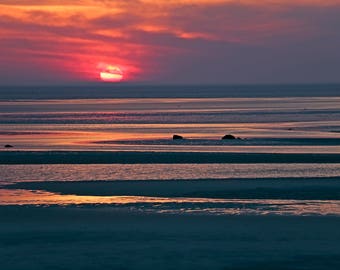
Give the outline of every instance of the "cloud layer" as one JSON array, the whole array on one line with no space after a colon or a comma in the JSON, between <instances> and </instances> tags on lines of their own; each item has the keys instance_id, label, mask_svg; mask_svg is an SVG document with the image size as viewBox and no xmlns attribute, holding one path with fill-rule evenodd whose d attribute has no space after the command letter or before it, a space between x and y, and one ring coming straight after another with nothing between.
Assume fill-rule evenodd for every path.
<instances>
[{"instance_id":1,"label":"cloud layer","mask_svg":"<svg viewBox=\"0 0 340 270\"><path fill-rule=\"evenodd\" d=\"M18 76L21 83L43 83L96 81L99 77L98 63L109 63L123 69L125 79L129 81L145 81L159 83L222 83L293 82L330 82L339 81L340 57L338 50L340 43L340 1L294 0L266 0L262 1L248 0L230 1L214 0L174 0L170 1L134 0L118 1L90 0L64 1L2 0L0 6L0 84L18 83Z\"/></svg>"}]
</instances>

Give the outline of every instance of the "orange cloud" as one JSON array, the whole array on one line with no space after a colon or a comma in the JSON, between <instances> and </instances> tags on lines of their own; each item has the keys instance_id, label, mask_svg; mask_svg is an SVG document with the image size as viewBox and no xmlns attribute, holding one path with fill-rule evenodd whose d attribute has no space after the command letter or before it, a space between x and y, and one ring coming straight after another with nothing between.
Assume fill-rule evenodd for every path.
<instances>
[{"instance_id":1,"label":"orange cloud","mask_svg":"<svg viewBox=\"0 0 340 270\"><path fill-rule=\"evenodd\" d=\"M78 80L98 80L96 66L101 62L122 66L125 71L124 78L133 80L143 80L151 74L157 74L168 67L163 61L169 57L181 57L185 55L210 54L209 48L204 52L202 43L210 46L227 46L235 44L260 46L264 44L298 42L321 34L333 33L332 27L322 13L329 12L332 16L332 9L337 9L340 4L340 0L329 1L325 0L217 0L132 0L128 1L82 0L73 1L59 0L2 0L0 6L0 41L1 57L14 66L21 58L34 62L37 66L48 67Z\"/></svg>"}]
</instances>

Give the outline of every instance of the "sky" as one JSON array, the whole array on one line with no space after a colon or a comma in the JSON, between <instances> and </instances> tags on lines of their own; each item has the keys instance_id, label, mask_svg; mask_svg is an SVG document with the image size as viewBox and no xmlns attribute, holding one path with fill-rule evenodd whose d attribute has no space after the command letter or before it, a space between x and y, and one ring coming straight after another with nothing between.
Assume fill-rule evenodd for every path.
<instances>
[{"instance_id":1,"label":"sky","mask_svg":"<svg viewBox=\"0 0 340 270\"><path fill-rule=\"evenodd\" d=\"M0 0L0 85L17 85L84 83L104 81L114 83L121 80L127 82L190 84L202 83L211 84L256 83L329 83L340 82L340 0L159 0Z\"/></svg>"}]
</instances>

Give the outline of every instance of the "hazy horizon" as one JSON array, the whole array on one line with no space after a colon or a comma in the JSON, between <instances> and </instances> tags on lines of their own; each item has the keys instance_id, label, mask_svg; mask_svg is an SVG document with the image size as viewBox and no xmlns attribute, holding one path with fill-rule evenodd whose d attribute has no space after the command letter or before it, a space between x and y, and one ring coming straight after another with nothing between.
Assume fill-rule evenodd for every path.
<instances>
[{"instance_id":1,"label":"hazy horizon","mask_svg":"<svg viewBox=\"0 0 340 270\"><path fill-rule=\"evenodd\" d=\"M189 84L185 85L169 84L142 84L120 83L118 84L95 84L73 85L54 85L46 86L42 85L32 86L0 86L0 100L15 99L66 99L117 98L202 98L255 97L334 97L340 96L340 84L237 84L223 85L213 84L209 85Z\"/></svg>"}]
</instances>

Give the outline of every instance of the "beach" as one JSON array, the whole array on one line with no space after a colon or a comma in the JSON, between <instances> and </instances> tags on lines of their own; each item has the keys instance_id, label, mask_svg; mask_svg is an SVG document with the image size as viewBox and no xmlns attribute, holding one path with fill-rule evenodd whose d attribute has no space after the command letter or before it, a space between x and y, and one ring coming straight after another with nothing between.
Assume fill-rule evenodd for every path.
<instances>
[{"instance_id":1,"label":"beach","mask_svg":"<svg viewBox=\"0 0 340 270\"><path fill-rule=\"evenodd\" d=\"M146 99L135 98L136 92L126 93L127 98L119 98L123 93L112 94L114 98L107 98L106 87L103 95L84 97L88 90L63 99L57 95L43 96L39 99L29 99L19 91L13 93L13 98L0 99L0 143L4 146L0 152L0 265L5 270L38 269L228 269L233 270L262 269L336 269L340 267L340 146L340 105L338 96L295 96L269 95L266 88L256 96L249 94L251 87L245 92L224 94L215 86L210 99L204 94L187 97L178 95L165 97L144 87ZM223 135L233 135L236 139L222 140ZM180 140L172 140L174 133L184 137Z\"/></svg>"},{"instance_id":2,"label":"beach","mask_svg":"<svg viewBox=\"0 0 340 270\"><path fill-rule=\"evenodd\" d=\"M339 245L340 236L339 231L340 221L339 217L257 216L225 216L148 214L130 211L116 211L108 207L27 207L9 206L0 208L1 217L7 217L1 221L1 264L4 269L82 269L148 269L156 267L164 269L291 269L336 269L340 266Z\"/></svg>"}]
</instances>

